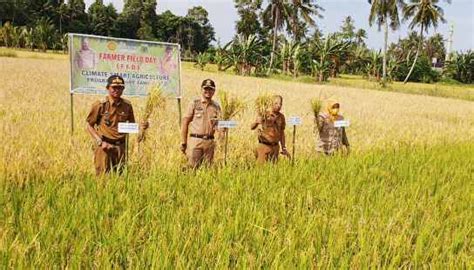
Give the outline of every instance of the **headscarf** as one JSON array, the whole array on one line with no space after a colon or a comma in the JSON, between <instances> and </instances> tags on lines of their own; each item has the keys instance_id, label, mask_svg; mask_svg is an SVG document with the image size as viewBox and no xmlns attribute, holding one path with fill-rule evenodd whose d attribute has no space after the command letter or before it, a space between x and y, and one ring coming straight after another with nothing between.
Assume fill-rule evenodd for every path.
<instances>
[{"instance_id":1,"label":"headscarf","mask_svg":"<svg viewBox=\"0 0 474 270\"><path fill-rule=\"evenodd\" d=\"M336 101L332 100L329 100L328 103L327 108L327 112L329 116L330 121L333 122L336 120L337 120L339 113L339 108L334 109L333 106L337 104L340 106L340 103Z\"/></svg>"}]
</instances>

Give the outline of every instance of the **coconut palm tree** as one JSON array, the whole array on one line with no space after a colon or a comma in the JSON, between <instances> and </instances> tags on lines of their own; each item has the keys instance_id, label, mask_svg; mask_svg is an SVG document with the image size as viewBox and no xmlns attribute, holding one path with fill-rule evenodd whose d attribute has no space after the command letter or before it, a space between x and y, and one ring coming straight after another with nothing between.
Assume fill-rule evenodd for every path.
<instances>
[{"instance_id":1,"label":"coconut palm tree","mask_svg":"<svg viewBox=\"0 0 474 270\"><path fill-rule=\"evenodd\" d=\"M262 13L264 21L269 25L271 25L273 38L269 67L266 74L269 75L273 66L274 57L276 50L278 31L282 29L285 24L290 28L297 42L300 37L300 28L302 24L299 18L303 18L303 22L311 26L316 25L313 16L322 17L319 11L324 9L316 4L314 0L270 0L267 6Z\"/></svg>"},{"instance_id":2,"label":"coconut palm tree","mask_svg":"<svg viewBox=\"0 0 474 270\"><path fill-rule=\"evenodd\" d=\"M418 26L420 27L420 40L418 44L417 49L413 63L404 81L406 84L414 68L418 58L421 49L423 45L423 33L428 31L432 25L435 29L438 25L439 21L445 22L443 9L438 5L439 0L411 0L409 4L408 4L403 8L404 20L408 20L411 19L409 26L412 30L413 29Z\"/></svg>"},{"instance_id":3,"label":"coconut palm tree","mask_svg":"<svg viewBox=\"0 0 474 270\"><path fill-rule=\"evenodd\" d=\"M273 38L272 45L272 51L271 51L269 67L267 73L268 76L271 71L273 64L277 41L278 31L281 30L285 23L290 24L289 20L290 20L292 12L290 4L287 0L270 0L267 7L264 9L263 14L264 21L271 22Z\"/></svg>"},{"instance_id":4,"label":"coconut palm tree","mask_svg":"<svg viewBox=\"0 0 474 270\"><path fill-rule=\"evenodd\" d=\"M289 19L290 26L293 37L296 42L300 42L302 37L301 36L302 30L299 28L307 26L316 26L315 22L314 17L322 18L320 11L325 11L322 7L316 4L314 0L292 0L291 11L291 15ZM304 19L300 22L300 18Z\"/></svg>"},{"instance_id":5,"label":"coconut palm tree","mask_svg":"<svg viewBox=\"0 0 474 270\"><path fill-rule=\"evenodd\" d=\"M388 36L388 31L389 25L394 31L399 27L400 23L398 12L398 7L403 7L404 3L403 0L368 0L368 3L371 4L371 8L369 16L369 25L372 26L376 22L380 30L383 25L384 31L383 61L382 84L385 88L386 85L387 75L387 58Z\"/></svg>"}]
</instances>

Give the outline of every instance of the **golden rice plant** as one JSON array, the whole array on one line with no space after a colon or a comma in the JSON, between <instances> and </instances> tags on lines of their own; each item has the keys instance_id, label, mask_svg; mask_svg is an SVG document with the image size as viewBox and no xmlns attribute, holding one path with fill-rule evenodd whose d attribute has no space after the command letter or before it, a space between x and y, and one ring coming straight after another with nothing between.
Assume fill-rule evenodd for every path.
<instances>
[{"instance_id":1,"label":"golden rice plant","mask_svg":"<svg viewBox=\"0 0 474 270\"><path fill-rule=\"evenodd\" d=\"M255 108L258 115L262 116L266 116L271 110L273 103L273 97L271 94L265 93L256 98L255 103Z\"/></svg>"},{"instance_id":2,"label":"golden rice plant","mask_svg":"<svg viewBox=\"0 0 474 270\"><path fill-rule=\"evenodd\" d=\"M319 115L320 112L323 104L322 100L319 98L313 98L311 101L311 109L315 118Z\"/></svg>"},{"instance_id":3,"label":"golden rice plant","mask_svg":"<svg viewBox=\"0 0 474 270\"><path fill-rule=\"evenodd\" d=\"M243 112L246 108L245 102L241 99L235 96L232 96L227 93L229 92L224 91L220 91L219 97L222 113L222 120L229 120Z\"/></svg>"},{"instance_id":4,"label":"golden rice plant","mask_svg":"<svg viewBox=\"0 0 474 270\"><path fill-rule=\"evenodd\" d=\"M153 113L157 111L154 109L164 109L164 108L166 104L166 98L163 90L161 86L162 85L157 84L152 86L151 85L146 102L146 104L141 113L141 121L146 122L148 122ZM146 130L140 130L140 135L139 133L138 140L139 142L145 140Z\"/></svg>"}]
</instances>

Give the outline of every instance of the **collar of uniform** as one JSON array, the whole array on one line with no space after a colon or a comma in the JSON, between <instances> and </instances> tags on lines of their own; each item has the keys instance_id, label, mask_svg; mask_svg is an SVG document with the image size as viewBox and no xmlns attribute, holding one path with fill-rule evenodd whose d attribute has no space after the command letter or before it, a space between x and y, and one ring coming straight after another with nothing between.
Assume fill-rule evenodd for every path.
<instances>
[{"instance_id":1,"label":"collar of uniform","mask_svg":"<svg viewBox=\"0 0 474 270\"><path fill-rule=\"evenodd\" d=\"M112 98L109 96L107 96L107 101L109 101L109 103L113 106L119 106L121 104L122 100L120 97L118 101L116 101Z\"/></svg>"},{"instance_id":2,"label":"collar of uniform","mask_svg":"<svg viewBox=\"0 0 474 270\"><path fill-rule=\"evenodd\" d=\"M210 101L207 100L203 97L201 97L201 103L206 104L213 104L212 98Z\"/></svg>"}]
</instances>

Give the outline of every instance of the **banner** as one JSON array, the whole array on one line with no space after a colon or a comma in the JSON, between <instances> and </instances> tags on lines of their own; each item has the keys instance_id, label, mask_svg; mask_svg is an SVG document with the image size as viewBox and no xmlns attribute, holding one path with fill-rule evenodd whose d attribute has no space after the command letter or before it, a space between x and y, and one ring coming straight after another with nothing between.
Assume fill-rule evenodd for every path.
<instances>
[{"instance_id":1,"label":"banner","mask_svg":"<svg viewBox=\"0 0 474 270\"><path fill-rule=\"evenodd\" d=\"M71 71L71 93L98 94L107 95L106 82L108 77L115 74L122 76L125 81L124 95L133 96L146 96L150 87L154 85L161 85L165 93L173 94L177 97L181 97L180 84L180 48L179 44L164 43L114 38L77 34L69 34L69 51Z\"/></svg>"}]
</instances>

